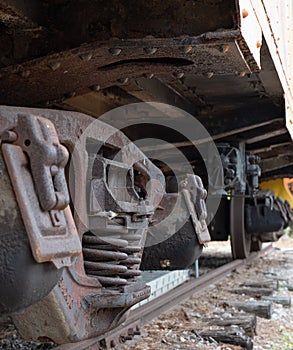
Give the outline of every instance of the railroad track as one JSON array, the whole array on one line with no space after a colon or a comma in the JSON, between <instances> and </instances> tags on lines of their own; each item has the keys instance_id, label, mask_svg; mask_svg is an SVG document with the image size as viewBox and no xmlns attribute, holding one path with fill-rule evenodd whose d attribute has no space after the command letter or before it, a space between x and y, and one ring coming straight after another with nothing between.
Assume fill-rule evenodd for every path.
<instances>
[{"instance_id":1,"label":"railroad track","mask_svg":"<svg viewBox=\"0 0 293 350\"><path fill-rule=\"evenodd\" d=\"M141 327L162 314L162 313L175 307L181 302L193 295L201 293L210 285L218 282L235 269L239 268L264 255L272 249L272 245L268 243L261 251L252 253L248 258L235 260L216 269L196 279L194 278L159 297L131 311L127 320L118 327L108 332L102 336L97 337L80 342L61 345L54 349L59 350L76 350L111 349L120 345L126 341L132 340L135 335L139 335Z\"/></svg>"}]
</instances>

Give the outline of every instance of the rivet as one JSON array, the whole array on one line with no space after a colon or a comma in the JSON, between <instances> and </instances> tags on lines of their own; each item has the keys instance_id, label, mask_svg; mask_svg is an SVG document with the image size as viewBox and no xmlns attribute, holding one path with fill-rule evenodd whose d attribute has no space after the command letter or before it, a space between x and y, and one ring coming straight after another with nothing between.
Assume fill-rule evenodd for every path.
<instances>
[{"instance_id":1,"label":"rivet","mask_svg":"<svg viewBox=\"0 0 293 350\"><path fill-rule=\"evenodd\" d=\"M183 78L184 74L183 72L175 72L173 73L174 77L175 77L179 79Z\"/></svg>"},{"instance_id":2,"label":"rivet","mask_svg":"<svg viewBox=\"0 0 293 350\"><path fill-rule=\"evenodd\" d=\"M91 88L92 90L97 92L100 91L101 88L100 85L92 85Z\"/></svg>"},{"instance_id":3,"label":"rivet","mask_svg":"<svg viewBox=\"0 0 293 350\"><path fill-rule=\"evenodd\" d=\"M71 92L66 94L65 93L65 98L72 98L72 97L76 96L76 92Z\"/></svg>"},{"instance_id":4,"label":"rivet","mask_svg":"<svg viewBox=\"0 0 293 350\"><path fill-rule=\"evenodd\" d=\"M256 43L256 47L259 48L261 47L261 42L258 40Z\"/></svg>"},{"instance_id":5,"label":"rivet","mask_svg":"<svg viewBox=\"0 0 293 350\"><path fill-rule=\"evenodd\" d=\"M20 72L21 77L26 78L28 78L30 76L31 72L29 70L25 70L25 71Z\"/></svg>"},{"instance_id":6,"label":"rivet","mask_svg":"<svg viewBox=\"0 0 293 350\"><path fill-rule=\"evenodd\" d=\"M245 18L249 15L249 13L247 9L243 9L242 12L242 17Z\"/></svg>"},{"instance_id":7,"label":"rivet","mask_svg":"<svg viewBox=\"0 0 293 350\"><path fill-rule=\"evenodd\" d=\"M117 80L120 84L124 85L125 84L129 81L129 78L125 77L127 78L122 78Z\"/></svg>"},{"instance_id":8,"label":"rivet","mask_svg":"<svg viewBox=\"0 0 293 350\"><path fill-rule=\"evenodd\" d=\"M92 54L90 53L85 53L87 54L83 54L79 56L80 58L81 59L85 61L87 61L91 60L92 56Z\"/></svg>"},{"instance_id":9,"label":"rivet","mask_svg":"<svg viewBox=\"0 0 293 350\"><path fill-rule=\"evenodd\" d=\"M244 77L246 74L246 72L244 71L242 71L237 74L241 77Z\"/></svg>"},{"instance_id":10,"label":"rivet","mask_svg":"<svg viewBox=\"0 0 293 350\"><path fill-rule=\"evenodd\" d=\"M193 49L193 47L191 46L185 46L184 48L183 46L183 51L185 54L190 53Z\"/></svg>"},{"instance_id":11,"label":"rivet","mask_svg":"<svg viewBox=\"0 0 293 350\"><path fill-rule=\"evenodd\" d=\"M57 175L59 170L58 166L54 165L52 165L50 169L51 174L52 176L56 176Z\"/></svg>"},{"instance_id":12,"label":"rivet","mask_svg":"<svg viewBox=\"0 0 293 350\"><path fill-rule=\"evenodd\" d=\"M224 44L222 47L222 52L225 53L229 51L230 47L230 45L228 44Z\"/></svg>"},{"instance_id":13,"label":"rivet","mask_svg":"<svg viewBox=\"0 0 293 350\"><path fill-rule=\"evenodd\" d=\"M214 73L212 72L208 72L204 74L208 79L209 77L209 79L213 77Z\"/></svg>"},{"instance_id":14,"label":"rivet","mask_svg":"<svg viewBox=\"0 0 293 350\"><path fill-rule=\"evenodd\" d=\"M119 48L110 48L109 51L112 55L116 56L120 54L122 50Z\"/></svg>"},{"instance_id":15,"label":"rivet","mask_svg":"<svg viewBox=\"0 0 293 350\"><path fill-rule=\"evenodd\" d=\"M59 62L52 62L47 65L54 71L58 69L59 67L60 69L61 63Z\"/></svg>"},{"instance_id":16,"label":"rivet","mask_svg":"<svg viewBox=\"0 0 293 350\"><path fill-rule=\"evenodd\" d=\"M148 54L154 54L157 50L157 48L153 47L147 47L143 49L145 50L144 51Z\"/></svg>"}]
</instances>

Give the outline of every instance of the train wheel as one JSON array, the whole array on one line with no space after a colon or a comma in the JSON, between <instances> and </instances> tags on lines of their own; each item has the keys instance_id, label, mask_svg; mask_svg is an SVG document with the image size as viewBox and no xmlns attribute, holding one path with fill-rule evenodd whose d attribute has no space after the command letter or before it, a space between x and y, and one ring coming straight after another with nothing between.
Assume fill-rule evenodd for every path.
<instances>
[{"instance_id":1,"label":"train wheel","mask_svg":"<svg viewBox=\"0 0 293 350\"><path fill-rule=\"evenodd\" d=\"M243 259L248 257L250 253L251 249L251 235L248 235L245 230L245 216L244 212L245 206L245 196L243 195L234 196L232 195L230 203L230 229L231 241L232 255L234 259Z\"/></svg>"}]
</instances>

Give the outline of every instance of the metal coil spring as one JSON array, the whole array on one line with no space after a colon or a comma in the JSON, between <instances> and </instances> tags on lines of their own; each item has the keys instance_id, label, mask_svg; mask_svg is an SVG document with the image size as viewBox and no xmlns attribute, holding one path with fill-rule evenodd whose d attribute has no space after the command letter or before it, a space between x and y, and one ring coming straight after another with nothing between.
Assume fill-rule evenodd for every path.
<instances>
[{"instance_id":1,"label":"metal coil spring","mask_svg":"<svg viewBox=\"0 0 293 350\"><path fill-rule=\"evenodd\" d=\"M140 240L141 235L132 234L124 234L120 235L116 233L109 235L105 235L104 239L87 232L83 237L83 252L85 272L89 275L95 276L103 286L108 287L113 286L117 287L126 285L132 282L135 277L140 276L141 272L135 266L141 263L141 247L136 245L132 246L131 244ZM124 239L120 238L121 235Z\"/></svg>"}]
</instances>

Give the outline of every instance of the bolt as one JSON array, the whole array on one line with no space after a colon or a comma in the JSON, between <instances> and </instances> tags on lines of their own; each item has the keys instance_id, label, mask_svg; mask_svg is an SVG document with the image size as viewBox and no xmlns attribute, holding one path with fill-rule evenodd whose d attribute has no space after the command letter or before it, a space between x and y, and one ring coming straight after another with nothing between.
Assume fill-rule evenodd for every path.
<instances>
[{"instance_id":1,"label":"bolt","mask_svg":"<svg viewBox=\"0 0 293 350\"><path fill-rule=\"evenodd\" d=\"M153 47L148 47L144 48L144 50L147 54L151 54L150 55L155 53L157 50L157 48Z\"/></svg>"},{"instance_id":2,"label":"bolt","mask_svg":"<svg viewBox=\"0 0 293 350\"><path fill-rule=\"evenodd\" d=\"M244 71L242 71L237 74L241 77L244 77L246 74L246 72Z\"/></svg>"},{"instance_id":3,"label":"bolt","mask_svg":"<svg viewBox=\"0 0 293 350\"><path fill-rule=\"evenodd\" d=\"M59 62L52 62L47 65L54 71L58 69L59 67L60 69L61 63Z\"/></svg>"},{"instance_id":4,"label":"bolt","mask_svg":"<svg viewBox=\"0 0 293 350\"><path fill-rule=\"evenodd\" d=\"M193 47L191 46L187 46L183 47L183 53L187 54L191 52L193 49Z\"/></svg>"},{"instance_id":5,"label":"bolt","mask_svg":"<svg viewBox=\"0 0 293 350\"><path fill-rule=\"evenodd\" d=\"M129 81L129 78L125 77L127 78L121 78L117 80L120 84L124 85L125 84Z\"/></svg>"},{"instance_id":6,"label":"bolt","mask_svg":"<svg viewBox=\"0 0 293 350\"><path fill-rule=\"evenodd\" d=\"M121 53L122 50L119 48L110 48L109 51L112 55L117 56Z\"/></svg>"},{"instance_id":7,"label":"bolt","mask_svg":"<svg viewBox=\"0 0 293 350\"><path fill-rule=\"evenodd\" d=\"M213 77L214 73L212 72L208 72L204 74L208 79L209 77L209 79Z\"/></svg>"},{"instance_id":8,"label":"bolt","mask_svg":"<svg viewBox=\"0 0 293 350\"><path fill-rule=\"evenodd\" d=\"M230 45L228 44L224 44L221 49L221 50L223 53L227 53L229 51L230 47Z\"/></svg>"},{"instance_id":9,"label":"bolt","mask_svg":"<svg viewBox=\"0 0 293 350\"><path fill-rule=\"evenodd\" d=\"M56 176L58 172L59 171L58 166L54 165L52 165L50 169L51 173L52 176Z\"/></svg>"},{"instance_id":10,"label":"bolt","mask_svg":"<svg viewBox=\"0 0 293 350\"><path fill-rule=\"evenodd\" d=\"M26 78L28 78L30 76L31 72L28 70L24 70L26 71L23 71L20 73L21 77Z\"/></svg>"},{"instance_id":11,"label":"bolt","mask_svg":"<svg viewBox=\"0 0 293 350\"><path fill-rule=\"evenodd\" d=\"M144 39L149 40L150 39L154 39L154 36L152 35L148 35L143 38Z\"/></svg>"},{"instance_id":12,"label":"bolt","mask_svg":"<svg viewBox=\"0 0 293 350\"><path fill-rule=\"evenodd\" d=\"M79 56L81 60L87 61L91 60L92 56L92 54L90 53L85 53L87 54L83 54Z\"/></svg>"},{"instance_id":13,"label":"bolt","mask_svg":"<svg viewBox=\"0 0 293 350\"><path fill-rule=\"evenodd\" d=\"M97 92L100 91L101 88L100 85L92 85L91 88L92 90Z\"/></svg>"},{"instance_id":14,"label":"bolt","mask_svg":"<svg viewBox=\"0 0 293 350\"><path fill-rule=\"evenodd\" d=\"M243 9L242 12L242 17L245 18L249 15L249 13L247 9Z\"/></svg>"},{"instance_id":15,"label":"bolt","mask_svg":"<svg viewBox=\"0 0 293 350\"><path fill-rule=\"evenodd\" d=\"M65 94L65 98L71 98L75 96L76 96L76 92L73 92Z\"/></svg>"},{"instance_id":16,"label":"bolt","mask_svg":"<svg viewBox=\"0 0 293 350\"><path fill-rule=\"evenodd\" d=\"M183 72L175 72L173 73L174 77L177 77L175 78L179 79L183 78L184 74Z\"/></svg>"}]
</instances>

